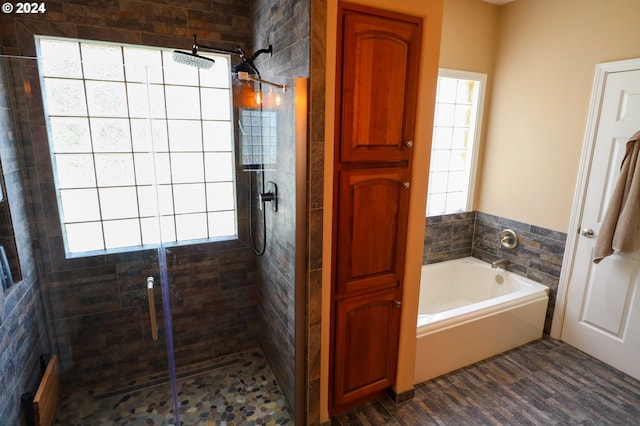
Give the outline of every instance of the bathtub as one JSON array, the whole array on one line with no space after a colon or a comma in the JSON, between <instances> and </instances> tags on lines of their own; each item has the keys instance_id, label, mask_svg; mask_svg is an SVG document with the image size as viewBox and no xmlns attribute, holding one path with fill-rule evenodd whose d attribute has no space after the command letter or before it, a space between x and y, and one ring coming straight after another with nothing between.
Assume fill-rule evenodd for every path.
<instances>
[{"instance_id":1,"label":"bathtub","mask_svg":"<svg viewBox=\"0 0 640 426\"><path fill-rule=\"evenodd\" d=\"M421 277L414 383L419 383L485 359L542 337L548 300L549 288L508 271L492 269L490 264L471 257L423 266Z\"/></svg>"}]
</instances>

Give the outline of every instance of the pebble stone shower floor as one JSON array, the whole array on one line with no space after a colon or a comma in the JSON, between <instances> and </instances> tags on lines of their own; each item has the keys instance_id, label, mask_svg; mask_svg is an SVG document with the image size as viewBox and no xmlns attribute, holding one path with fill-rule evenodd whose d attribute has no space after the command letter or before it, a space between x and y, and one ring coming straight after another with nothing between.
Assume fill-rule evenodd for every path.
<instances>
[{"instance_id":1,"label":"pebble stone shower floor","mask_svg":"<svg viewBox=\"0 0 640 426\"><path fill-rule=\"evenodd\" d=\"M180 402L180 424L188 426L224 425L228 426L279 425L294 425L293 415L263 354L258 350L250 350L214 360L215 362L190 366L188 371L178 371L177 391ZM55 425L73 426L122 425L174 425L173 404L166 378L152 376L128 382L124 390L117 384L65 396L58 410Z\"/></svg>"}]
</instances>

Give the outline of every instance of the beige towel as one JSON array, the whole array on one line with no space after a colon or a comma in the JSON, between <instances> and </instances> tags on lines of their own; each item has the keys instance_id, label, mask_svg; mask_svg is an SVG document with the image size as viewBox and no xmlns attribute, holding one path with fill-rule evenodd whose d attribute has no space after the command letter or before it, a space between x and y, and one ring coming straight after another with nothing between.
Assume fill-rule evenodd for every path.
<instances>
[{"instance_id":1,"label":"beige towel","mask_svg":"<svg viewBox=\"0 0 640 426\"><path fill-rule=\"evenodd\" d=\"M622 253L629 253L634 250L638 221L640 213L640 131L638 131L627 142L625 155L621 165L621 171L605 213L595 245L593 262L597 264L604 258L610 255L615 251Z\"/></svg>"}]
</instances>

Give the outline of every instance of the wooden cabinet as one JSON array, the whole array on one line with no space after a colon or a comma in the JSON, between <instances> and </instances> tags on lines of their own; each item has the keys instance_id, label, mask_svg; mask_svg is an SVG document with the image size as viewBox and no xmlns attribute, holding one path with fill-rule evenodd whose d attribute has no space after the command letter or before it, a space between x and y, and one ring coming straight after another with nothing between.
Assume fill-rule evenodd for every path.
<instances>
[{"instance_id":1,"label":"wooden cabinet","mask_svg":"<svg viewBox=\"0 0 640 426\"><path fill-rule=\"evenodd\" d=\"M393 385L395 381L397 354L397 338L399 331L400 310L396 304L400 293L398 289L390 289L367 294L363 296L346 298L337 302L335 319L336 323L335 354L341 354L341 360L335 364L334 400L339 405L345 405Z\"/></svg>"},{"instance_id":2,"label":"wooden cabinet","mask_svg":"<svg viewBox=\"0 0 640 426\"><path fill-rule=\"evenodd\" d=\"M340 295L400 286L404 263L404 248L406 240L407 214L409 198L409 171L407 167L374 168L342 170L339 175L339 186L338 247L336 293Z\"/></svg>"},{"instance_id":3,"label":"wooden cabinet","mask_svg":"<svg viewBox=\"0 0 640 426\"><path fill-rule=\"evenodd\" d=\"M407 229L413 136L416 118L417 88L422 32L422 19L341 2L338 13L339 20L336 85L336 140L334 164L334 189L332 278L331 381L330 412L334 414L375 395L395 384Z\"/></svg>"},{"instance_id":4,"label":"wooden cabinet","mask_svg":"<svg viewBox=\"0 0 640 426\"><path fill-rule=\"evenodd\" d=\"M354 10L350 7L342 7L342 55L338 58L339 68L342 72L338 77L341 90L338 96L340 107L340 162L377 161L409 161L411 154L411 144L414 134L421 38L421 25L414 19L401 21L397 15L375 15L360 9Z\"/></svg>"}]
</instances>

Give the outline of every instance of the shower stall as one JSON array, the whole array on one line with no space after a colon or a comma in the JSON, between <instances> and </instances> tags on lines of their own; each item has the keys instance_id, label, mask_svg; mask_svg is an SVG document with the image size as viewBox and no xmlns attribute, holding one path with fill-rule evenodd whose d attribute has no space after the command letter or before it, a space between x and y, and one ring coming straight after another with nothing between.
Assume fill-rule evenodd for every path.
<instances>
[{"instance_id":1,"label":"shower stall","mask_svg":"<svg viewBox=\"0 0 640 426\"><path fill-rule=\"evenodd\" d=\"M296 366L300 367L300 330L295 322L302 315L296 282L300 264L296 244L304 230L298 210L304 207L304 134L296 129L306 129L306 80L265 76L266 81L232 77L232 56L214 55L212 69L194 68L172 61L172 50L55 38L38 39L39 58L0 56L4 104L9 120L3 120L2 130L13 136L1 157L3 168L20 171L20 187L7 185L7 199L14 219L18 210L25 212L32 238L15 235L13 243L2 241L13 261L14 276L38 273L41 309L36 315L41 335L38 351L57 354L64 397L58 416L59 425L151 419L158 424L193 424L206 420L293 423L296 404ZM16 233L20 224L5 225Z\"/></svg>"}]
</instances>

